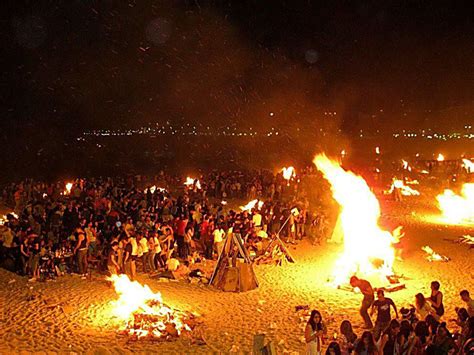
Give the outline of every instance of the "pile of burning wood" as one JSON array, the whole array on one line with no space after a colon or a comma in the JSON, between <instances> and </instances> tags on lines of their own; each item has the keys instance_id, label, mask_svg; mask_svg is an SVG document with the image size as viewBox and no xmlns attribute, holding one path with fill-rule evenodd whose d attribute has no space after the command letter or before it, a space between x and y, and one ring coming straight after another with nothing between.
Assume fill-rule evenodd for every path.
<instances>
[{"instance_id":1,"label":"pile of burning wood","mask_svg":"<svg viewBox=\"0 0 474 355\"><path fill-rule=\"evenodd\" d=\"M119 296L118 300L112 302L112 307L114 315L124 322L119 333L130 337L133 339L144 339L159 340L163 341L175 339L181 336L191 337L191 333L198 322L196 315L186 312L174 309L164 304L160 293L155 293L146 285L142 285L135 281L131 282L126 275L113 275L110 279L114 285L116 291Z\"/></svg>"}]
</instances>

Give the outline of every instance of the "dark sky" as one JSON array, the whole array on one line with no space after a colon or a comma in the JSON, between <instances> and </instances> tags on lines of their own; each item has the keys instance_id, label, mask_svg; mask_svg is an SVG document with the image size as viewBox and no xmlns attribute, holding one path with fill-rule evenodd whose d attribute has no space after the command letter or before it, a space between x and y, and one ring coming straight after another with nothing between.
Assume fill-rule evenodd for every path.
<instances>
[{"instance_id":1,"label":"dark sky","mask_svg":"<svg viewBox=\"0 0 474 355\"><path fill-rule=\"evenodd\" d=\"M216 126L234 123L257 127L284 126L290 122L304 127L325 120L321 112L330 109L338 112L337 124L350 130L360 115L384 112L383 117L397 117L407 110L412 113L405 119L414 123L426 122L425 114L455 107L471 107L474 96L474 16L472 2L442 1L263 1L182 1L120 0L6 1L2 2L2 101L1 105L2 127L6 132L16 132L24 127L63 134L99 127L139 126L148 122L187 122Z\"/></svg>"}]
</instances>

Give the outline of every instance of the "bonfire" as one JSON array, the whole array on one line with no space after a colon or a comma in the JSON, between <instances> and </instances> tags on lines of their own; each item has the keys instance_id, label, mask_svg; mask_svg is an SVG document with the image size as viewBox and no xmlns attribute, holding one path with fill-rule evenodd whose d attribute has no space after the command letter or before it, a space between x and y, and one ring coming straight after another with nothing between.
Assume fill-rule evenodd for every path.
<instances>
[{"instance_id":1,"label":"bonfire","mask_svg":"<svg viewBox=\"0 0 474 355\"><path fill-rule=\"evenodd\" d=\"M463 163L462 165L464 169L465 168L468 173L474 173L474 162L468 159L462 159Z\"/></svg>"},{"instance_id":2,"label":"bonfire","mask_svg":"<svg viewBox=\"0 0 474 355\"><path fill-rule=\"evenodd\" d=\"M443 215L443 219L449 223L455 224L474 223L474 183L465 183L462 187L460 195L455 194L452 190L447 189L441 194L437 196L438 205Z\"/></svg>"},{"instance_id":3,"label":"bonfire","mask_svg":"<svg viewBox=\"0 0 474 355\"><path fill-rule=\"evenodd\" d=\"M284 179L289 183L290 180L296 176L296 172L293 166L289 166L291 167L283 167L281 171Z\"/></svg>"},{"instance_id":4,"label":"bonfire","mask_svg":"<svg viewBox=\"0 0 474 355\"><path fill-rule=\"evenodd\" d=\"M421 195L419 191L414 189L409 186L405 185L406 184L402 180L395 178L392 179L392 184L389 190L384 193L388 194L392 194L395 189L399 189L401 194L405 196L416 196ZM417 181L415 180L411 183L416 184L414 181Z\"/></svg>"},{"instance_id":5,"label":"bonfire","mask_svg":"<svg viewBox=\"0 0 474 355\"><path fill-rule=\"evenodd\" d=\"M164 304L160 293L155 293L146 285L142 285L136 281L132 281L125 275L113 275L108 279L112 282L119 297L116 301L112 301L112 309L113 315L119 319L123 324L119 332L137 339L145 338L160 340L171 340L185 334L189 334L197 323L193 314L174 309Z\"/></svg>"},{"instance_id":6,"label":"bonfire","mask_svg":"<svg viewBox=\"0 0 474 355\"><path fill-rule=\"evenodd\" d=\"M189 189L193 189L195 188L199 190L201 189L201 185L199 180L198 179L194 179L188 176L187 178L186 176L186 182L185 180L184 185L188 187Z\"/></svg>"},{"instance_id":7,"label":"bonfire","mask_svg":"<svg viewBox=\"0 0 474 355\"><path fill-rule=\"evenodd\" d=\"M242 206L240 206L241 211L246 211L250 212L251 210L255 208L259 210L263 207L263 201L259 201L258 199L256 199L249 201L246 205Z\"/></svg>"},{"instance_id":8,"label":"bonfire","mask_svg":"<svg viewBox=\"0 0 474 355\"><path fill-rule=\"evenodd\" d=\"M378 201L363 178L343 169L337 162L329 159L323 154L315 156L314 163L331 185L333 197L340 206L340 213L338 222L343 236L344 249L336 263L333 274L335 287L347 284L352 275L356 275L362 278L368 279L376 285L386 285L389 277L393 275L394 250L392 243L396 242L394 235L388 231L384 230L379 226L380 208Z\"/></svg>"},{"instance_id":9,"label":"bonfire","mask_svg":"<svg viewBox=\"0 0 474 355\"><path fill-rule=\"evenodd\" d=\"M439 254L434 251L431 247L427 246L423 246L421 249L427 254L426 259L431 262L436 261L446 262L450 260L450 258Z\"/></svg>"}]
</instances>

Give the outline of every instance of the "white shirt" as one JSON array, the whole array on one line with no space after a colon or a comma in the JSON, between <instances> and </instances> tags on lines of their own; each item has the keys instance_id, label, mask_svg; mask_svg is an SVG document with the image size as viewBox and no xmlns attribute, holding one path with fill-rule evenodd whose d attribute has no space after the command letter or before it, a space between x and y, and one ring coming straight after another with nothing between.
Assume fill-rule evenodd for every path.
<instances>
[{"instance_id":1,"label":"white shirt","mask_svg":"<svg viewBox=\"0 0 474 355\"><path fill-rule=\"evenodd\" d=\"M171 258L167 260L166 264L169 271L176 271L180 264L178 260L174 258Z\"/></svg>"},{"instance_id":2,"label":"white shirt","mask_svg":"<svg viewBox=\"0 0 474 355\"><path fill-rule=\"evenodd\" d=\"M140 243L140 246L142 253L147 253L149 250L148 244L148 240L146 238L142 238L139 243Z\"/></svg>"},{"instance_id":3,"label":"white shirt","mask_svg":"<svg viewBox=\"0 0 474 355\"><path fill-rule=\"evenodd\" d=\"M258 213L254 214L256 215L253 215L252 219L254 226L258 226L257 227L261 226L262 220L262 215Z\"/></svg>"},{"instance_id":4,"label":"white shirt","mask_svg":"<svg viewBox=\"0 0 474 355\"><path fill-rule=\"evenodd\" d=\"M161 253L162 250L161 247L158 237L154 236L156 237L152 237L154 238L154 243L155 245L154 250L156 254Z\"/></svg>"}]
</instances>

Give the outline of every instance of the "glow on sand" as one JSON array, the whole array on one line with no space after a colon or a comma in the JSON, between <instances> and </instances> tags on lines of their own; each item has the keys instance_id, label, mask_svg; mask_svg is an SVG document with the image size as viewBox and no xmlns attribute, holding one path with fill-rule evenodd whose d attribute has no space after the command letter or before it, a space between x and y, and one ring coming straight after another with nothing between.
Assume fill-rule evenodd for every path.
<instances>
[{"instance_id":1,"label":"glow on sand","mask_svg":"<svg viewBox=\"0 0 474 355\"><path fill-rule=\"evenodd\" d=\"M392 269L395 256L392 244L395 238L391 233L380 228L378 222L380 215L380 208L378 200L372 192L363 178L343 169L336 161L328 159L323 153L315 157L313 161L316 166L330 183L333 197L340 206L339 222L342 229L344 248L333 269L334 282L335 286L347 284L350 277L354 275L370 280L374 285L387 284L387 276L393 275Z\"/></svg>"}]
</instances>

